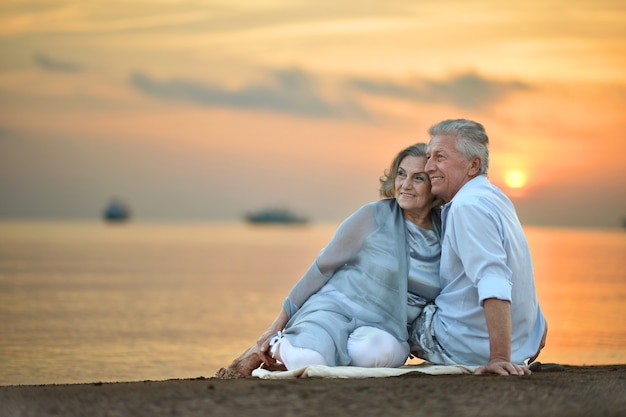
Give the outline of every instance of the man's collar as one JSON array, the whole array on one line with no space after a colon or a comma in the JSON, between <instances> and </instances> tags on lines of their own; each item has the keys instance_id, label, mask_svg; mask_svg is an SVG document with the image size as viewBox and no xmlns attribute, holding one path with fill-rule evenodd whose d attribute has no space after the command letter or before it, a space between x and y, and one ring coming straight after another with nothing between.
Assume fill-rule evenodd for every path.
<instances>
[{"instance_id":1,"label":"man's collar","mask_svg":"<svg viewBox=\"0 0 626 417\"><path fill-rule=\"evenodd\" d=\"M450 206L454 200L456 198L460 195L467 194L465 193L470 193L473 189L489 183L486 174L481 174L471 179L464 184L454 196L451 201L445 204L444 207Z\"/></svg>"}]
</instances>

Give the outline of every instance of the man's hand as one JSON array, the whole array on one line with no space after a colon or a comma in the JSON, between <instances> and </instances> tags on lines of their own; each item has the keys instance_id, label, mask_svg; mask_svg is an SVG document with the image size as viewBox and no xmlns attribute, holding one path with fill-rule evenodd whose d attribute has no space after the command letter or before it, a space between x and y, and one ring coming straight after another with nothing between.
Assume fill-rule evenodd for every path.
<instances>
[{"instance_id":1,"label":"man's hand","mask_svg":"<svg viewBox=\"0 0 626 417\"><path fill-rule=\"evenodd\" d=\"M486 365L481 366L473 373L476 375L497 374L498 375L530 375L532 372L527 368L513 363L508 361L495 360L490 362Z\"/></svg>"},{"instance_id":2,"label":"man's hand","mask_svg":"<svg viewBox=\"0 0 626 417\"><path fill-rule=\"evenodd\" d=\"M489 334L490 346L490 359L488 364L479 367L475 372L476 375L492 374L505 375L530 375L531 371L529 369L516 364L510 361L511 353L512 323L511 324L510 302L492 298L484 301L484 310Z\"/></svg>"}]
</instances>

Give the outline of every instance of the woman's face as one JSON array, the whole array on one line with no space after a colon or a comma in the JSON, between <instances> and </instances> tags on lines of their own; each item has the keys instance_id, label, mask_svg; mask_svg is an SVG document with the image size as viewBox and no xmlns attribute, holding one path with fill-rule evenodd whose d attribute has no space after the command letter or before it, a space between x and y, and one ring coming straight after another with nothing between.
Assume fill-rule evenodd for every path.
<instances>
[{"instance_id":1,"label":"woman's face","mask_svg":"<svg viewBox=\"0 0 626 417\"><path fill-rule=\"evenodd\" d=\"M426 157L405 156L400 163L397 174L395 178L395 195L399 206L403 209L404 215L410 219L414 215L418 216L431 211L435 197L431 192L431 187L429 178L425 171L425 166L427 161Z\"/></svg>"}]
</instances>

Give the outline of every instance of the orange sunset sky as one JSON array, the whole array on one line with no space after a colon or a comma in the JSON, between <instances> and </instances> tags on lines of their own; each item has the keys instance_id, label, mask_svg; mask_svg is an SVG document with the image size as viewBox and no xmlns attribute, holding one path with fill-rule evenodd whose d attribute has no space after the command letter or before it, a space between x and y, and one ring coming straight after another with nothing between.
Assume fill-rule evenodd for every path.
<instances>
[{"instance_id":1,"label":"orange sunset sky","mask_svg":"<svg viewBox=\"0 0 626 417\"><path fill-rule=\"evenodd\" d=\"M120 197L130 204L137 220L237 220L245 212L269 206L286 206L317 221L339 221L363 204L378 198L378 179L398 149L427 139L427 127L446 118L469 118L483 123L491 139L490 179L511 195L524 225L619 227L626 216L626 2L613 0L504 2L495 0L381 1L294 0L224 1L125 0L89 1L65 0L3 1L0 5L0 218L97 219L110 197Z\"/></svg>"}]
</instances>

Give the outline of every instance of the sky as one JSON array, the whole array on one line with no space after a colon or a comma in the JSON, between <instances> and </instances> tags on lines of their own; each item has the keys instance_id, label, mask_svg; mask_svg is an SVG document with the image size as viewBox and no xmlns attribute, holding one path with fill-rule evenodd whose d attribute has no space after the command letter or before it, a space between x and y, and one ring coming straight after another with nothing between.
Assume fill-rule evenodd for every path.
<instances>
[{"instance_id":1,"label":"sky","mask_svg":"<svg viewBox=\"0 0 626 417\"><path fill-rule=\"evenodd\" d=\"M268 207L287 207L316 221L340 221L363 204L378 199L378 180L398 151L412 143L429 141L427 128L443 119L468 118L484 124L490 139L490 179L512 198L523 224L565 227L621 227L626 209L626 2L615 0L532 0L511 3L492 0L385 1L269 0L123 0L57 0L25 1L4 0L0 5L0 219L98 219L109 199L120 198L130 206L137 221L239 220L247 212Z\"/></svg>"}]
</instances>

